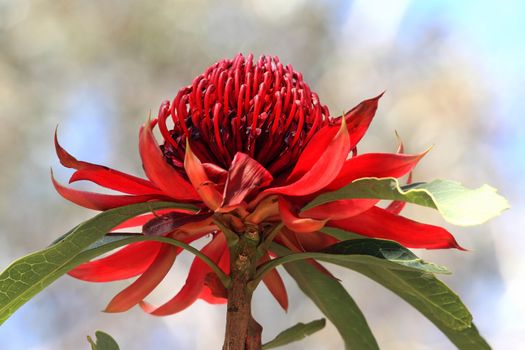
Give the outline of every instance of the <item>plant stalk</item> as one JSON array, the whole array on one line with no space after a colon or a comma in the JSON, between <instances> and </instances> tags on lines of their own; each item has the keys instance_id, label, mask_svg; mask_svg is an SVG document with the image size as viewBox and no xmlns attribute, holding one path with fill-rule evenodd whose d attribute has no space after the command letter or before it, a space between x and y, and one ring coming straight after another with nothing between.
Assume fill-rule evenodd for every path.
<instances>
[{"instance_id":1,"label":"plant stalk","mask_svg":"<svg viewBox=\"0 0 525 350\"><path fill-rule=\"evenodd\" d=\"M261 350L261 334L262 328L253 318L251 312L251 302L253 291L246 287L254 276L257 262L257 245L259 241L259 233L256 227L247 227L246 231L240 235L239 242L230 248L230 274L231 282L227 292L228 297L227 306L227 313L225 339L222 350Z\"/></svg>"}]
</instances>

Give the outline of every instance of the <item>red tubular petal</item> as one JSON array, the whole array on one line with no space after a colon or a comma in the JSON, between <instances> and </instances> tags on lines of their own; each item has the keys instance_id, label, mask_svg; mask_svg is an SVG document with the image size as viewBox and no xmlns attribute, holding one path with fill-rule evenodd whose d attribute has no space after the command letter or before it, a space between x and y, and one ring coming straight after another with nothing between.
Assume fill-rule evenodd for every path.
<instances>
[{"instance_id":1,"label":"red tubular petal","mask_svg":"<svg viewBox=\"0 0 525 350\"><path fill-rule=\"evenodd\" d=\"M463 250L458 244L454 238L448 231L441 227L420 223L391 213L378 207L374 207L369 210L361 214L345 220L329 221L326 225L361 234L365 236L396 241L409 248L424 248L428 249L455 248Z\"/></svg>"},{"instance_id":2,"label":"red tubular petal","mask_svg":"<svg viewBox=\"0 0 525 350\"><path fill-rule=\"evenodd\" d=\"M68 168L78 169L70 178L70 183L75 181L84 180L96 183L103 187L126 193L135 194L153 194L160 193L159 189L154 186L151 182L110 168L78 160L61 147L58 141L57 133L55 129L55 135L54 139L56 152L62 165Z\"/></svg>"},{"instance_id":3,"label":"red tubular petal","mask_svg":"<svg viewBox=\"0 0 525 350\"><path fill-rule=\"evenodd\" d=\"M375 199L352 199L348 200L339 200L320 205L300 213L300 216L305 218L337 220L348 218L359 214L373 207L379 200Z\"/></svg>"},{"instance_id":4,"label":"red tubular petal","mask_svg":"<svg viewBox=\"0 0 525 350\"><path fill-rule=\"evenodd\" d=\"M137 242L128 245L116 252L106 257L88 262L80 265L68 272L69 275L78 279L91 282L106 282L120 280L130 278L142 273L149 267L156 257L163 243L155 242Z\"/></svg>"},{"instance_id":5,"label":"red tubular petal","mask_svg":"<svg viewBox=\"0 0 525 350\"><path fill-rule=\"evenodd\" d=\"M282 308L287 312L288 306L288 298L286 289L283 281L280 275L276 269L271 269L263 278L263 282ZM266 262L270 260L267 254L260 262Z\"/></svg>"},{"instance_id":6,"label":"red tubular petal","mask_svg":"<svg viewBox=\"0 0 525 350\"><path fill-rule=\"evenodd\" d=\"M249 193L255 189L269 185L273 179L272 175L258 162L246 154L237 151L230 166L224 192L224 198L221 207L233 207L239 205Z\"/></svg>"},{"instance_id":7,"label":"red tubular petal","mask_svg":"<svg viewBox=\"0 0 525 350\"><path fill-rule=\"evenodd\" d=\"M151 122L147 122L141 129L139 137L139 149L145 172L148 177L167 195L178 200L199 200L199 196L189 182L184 179L173 167L167 163L153 135Z\"/></svg>"},{"instance_id":8,"label":"red tubular petal","mask_svg":"<svg viewBox=\"0 0 525 350\"><path fill-rule=\"evenodd\" d=\"M187 174L194 188L202 200L211 210L215 211L219 206L222 201L222 197L215 187L215 185L208 177L202 163L193 153L188 142L187 141L184 165Z\"/></svg>"},{"instance_id":9,"label":"red tubular petal","mask_svg":"<svg viewBox=\"0 0 525 350\"><path fill-rule=\"evenodd\" d=\"M340 188L359 178L368 177L376 177L380 178L389 177L393 177L398 178L405 175L411 171L417 164L430 150L429 149L421 153L413 155L381 153L369 153L354 157L346 161L339 174L331 184L327 186L327 190L335 190Z\"/></svg>"},{"instance_id":10,"label":"red tubular petal","mask_svg":"<svg viewBox=\"0 0 525 350\"><path fill-rule=\"evenodd\" d=\"M77 190L66 187L57 182L52 174L51 174L53 185L59 194L66 199L78 205L91 209L102 211L122 206L156 200L164 199L158 195L109 195Z\"/></svg>"},{"instance_id":11,"label":"red tubular petal","mask_svg":"<svg viewBox=\"0 0 525 350\"><path fill-rule=\"evenodd\" d=\"M317 160L301 178L291 184L280 187L272 188L264 191L257 199L264 197L271 194L281 194L291 196L301 196L313 193L321 189L330 184L341 170L350 150L350 142L348 133L344 121L337 133L328 146L324 148L322 153Z\"/></svg>"},{"instance_id":12,"label":"red tubular petal","mask_svg":"<svg viewBox=\"0 0 525 350\"><path fill-rule=\"evenodd\" d=\"M163 245L155 260L141 276L128 287L115 296L106 307L105 312L121 312L126 311L143 300L163 279L170 269L174 262L177 254L177 248L169 245Z\"/></svg>"},{"instance_id":13,"label":"red tubular petal","mask_svg":"<svg viewBox=\"0 0 525 350\"><path fill-rule=\"evenodd\" d=\"M319 220L308 218L302 218L298 217L292 212L292 208L289 202L282 198L279 198L279 209L282 220L285 225L290 229L298 233L305 233L314 232L319 230L325 226L327 220Z\"/></svg>"},{"instance_id":14,"label":"red tubular petal","mask_svg":"<svg viewBox=\"0 0 525 350\"><path fill-rule=\"evenodd\" d=\"M181 311L185 309L195 302L203 290L205 277L207 273L211 271L207 264L198 258L195 258L192 264L185 284L179 292L170 300L158 308L144 301L140 303L141 308L146 312L158 316L163 316L173 314ZM218 234L201 251L216 263L219 260L223 252L227 248L224 236L223 234Z\"/></svg>"}]
</instances>

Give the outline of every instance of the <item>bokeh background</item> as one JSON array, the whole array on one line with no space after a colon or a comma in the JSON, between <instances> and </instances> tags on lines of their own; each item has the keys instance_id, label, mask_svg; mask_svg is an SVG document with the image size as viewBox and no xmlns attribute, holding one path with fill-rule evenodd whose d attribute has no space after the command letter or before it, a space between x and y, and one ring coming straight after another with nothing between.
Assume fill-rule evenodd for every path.
<instances>
[{"instance_id":1,"label":"bokeh background","mask_svg":"<svg viewBox=\"0 0 525 350\"><path fill-rule=\"evenodd\" d=\"M477 326L496 349L511 349L525 342L525 315L524 204L525 141L523 130L525 67L525 1L500 1L366 0L354 1L274 0L230 1L194 0L178 1L60 1L0 0L0 266L44 246L80 221L95 214L60 199L51 186L49 171L52 166L60 180L65 181L69 172L58 166L51 139L57 123L62 144L76 157L142 175L137 149L138 128L148 115L217 59L241 52L278 55L282 62L294 64L335 115L386 89L373 125L361 145L360 151L395 151L397 129L410 151L417 152L436 145L415 172L415 179L452 178L474 187L489 182L509 198L513 209L482 227L460 228L447 226L470 252L448 251L418 251L424 258L451 267L455 274L444 279L461 296L474 315ZM123 349L219 349L222 343L225 308L198 302L185 312L171 317L155 318L134 309L126 314L110 315L100 312L113 295L129 283L90 284L63 277L20 309L0 330L0 348L9 350L88 349L85 336L100 328L115 336ZM452 345L436 328L399 298L357 274L336 269L365 314L383 349L452 349ZM255 315L265 328L264 339L270 339L281 330L301 321L306 322L322 316L288 278L291 306L285 314L262 286L256 295ZM190 258L184 255L151 300L159 302L171 296L184 281ZM342 343L331 324L325 330L287 349L342 349ZM428 209L408 208L407 216L443 225L443 221Z\"/></svg>"}]
</instances>

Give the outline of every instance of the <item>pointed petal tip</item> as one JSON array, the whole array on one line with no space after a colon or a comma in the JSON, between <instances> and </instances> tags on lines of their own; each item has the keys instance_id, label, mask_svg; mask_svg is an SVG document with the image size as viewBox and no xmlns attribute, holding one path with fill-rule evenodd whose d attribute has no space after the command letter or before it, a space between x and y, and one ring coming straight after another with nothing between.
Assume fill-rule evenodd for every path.
<instances>
[{"instance_id":1,"label":"pointed petal tip","mask_svg":"<svg viewBox=\"0 0 525 350\"><path fill-rule=\"evenodd\" d=\"M126 311L128 310L121 310L117 308L110 302L101 312L110 314L121 313Z\"/></svg>"},{"instance_id":2,"label":"pointed petal tip","mask_svg":"<svg viewBox=\"0 0 525 350\"><path fill-rule=\"evenodd\" d=\"M54 135L54 141L55 151L59 159L60 164L65 167L68 168L76 168L82 162L80 162L63 148L60 144L58 140L58 124L57 126Z\"/></svg>"},{"instance_id":3,"label":"pointed petal tip","mask_svg":"<svg viewBox=\"0 0 525 350\"><path fill-rule=\"evenodd\" d=\"M459 244L454 238L454 248L458 249L458 250L467 252L471 252L471 250L463 247L464 246L459 245Z\"/></svg>"}]
</instances>

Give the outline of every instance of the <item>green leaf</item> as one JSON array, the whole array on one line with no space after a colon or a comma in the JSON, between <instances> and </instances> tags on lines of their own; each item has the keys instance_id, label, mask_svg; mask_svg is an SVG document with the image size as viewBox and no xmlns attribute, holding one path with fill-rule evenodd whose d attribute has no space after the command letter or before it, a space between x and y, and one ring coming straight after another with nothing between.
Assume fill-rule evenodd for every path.
<instances>
[{"instance_id":1,"label":"green leaf","mask_svg":"<svg viewBox=\"0 0 525 350\"><path fill-rule=\"evenodd\" d=\"M350 268L374 280L399 296L419 311L439 328L460 350L477 350L490 349L490 347L478 332L472 321L472 316L458 296L443 283L431 274L423 274L417 271L408 271L384 268L377 266L345 263L340 265Z\"/></svg>"},{"instance_id":2,"label":"green leaf","mask_svg":"<svg viewBox=\"0 0 525 350\"><path fill-rule=\"evenodd\" d=\"M312 334L324 328L326 324L325 318L313 321L306 324L302 323L299 323L287 329L280 333L272 340L263 345L262 348L264 350L271 349L277 347L283 346L296 341L299 341Z\"/></svg>"},{"instance_id":3,"label":"green leaf","mask_svg":"<svg viewBox=\"0 0 525 350\"><path fill-rule=\"evenodd\" d=\"M364 238L339 242L324 249L322 252L330 256L320 259L325 261L334 263L345 262L351 263L355 261L352 256L358 256L357 263L365 263L367 262L362 260L371 257L380 259L381 260L373 259L374 263L367 263L370 265L377 265L390 268L390 269L417 270L427 273L450 274L450 272L446 267L425 261L416 256L413 252L396 242L387 240ZM399 265L391 264L392 262Z\"/></svg>"},{"instance_id":4,"label":"green leaf","mask_svg":"<svg viewBox=\"0 0 525 350\"><path fill-rule=\"evenodd\" d=\"M393 241L367 238L355 239L340 242L329 247L320 252L291 253L271 260L260 267L254 277L254 284L260 282L266 273L277 266L295 261L307 259L314 259L340 265L347 263L360 265L376 265L380 267L397 270L418 271L419 274L428 274L433 273L448 274L451 272L445 267L426 262L419 258L409 250L398 243Z\"/></svg>"},{"instance_id":5,"label":"green leaf","mask_svg":"<svg viewBox=\"0 0 525 350\"><path fill-rule=\"evenodd\" d=\"M441 270L439 266L427 263L418 258L410 251L394 242L381 240L367 239L357 239L338 243L325 249L323 253L305 253L289 254L276 252L281 256L262 266L258 273L263 273L284 262L287 271L292 264L287 264L298 259L312 258L336 264L356 271L372 279L398 295L418 310L438 327L453 343L461 349L489 349L490 347L480 335L472 322L472 316L458 296L432 274ZM279 246L274 244L272 250Z\"/></svg>"},{"instance_id":6,"label":"green leaf","mask_svg":"<svg viewBox=\"0 0 525 350\"><path fill-rule=\"evenodd\" d=\"M50 247L21 258L15 261L0 274L0 325L12 315L17 309L50 284L74 267L85 261L77 258L86 248L95 243L114 227L131 217L154 210L170 208L176 208L190 210L198 210L194 206L168 202L147 202L108 210L81 224Z\"/></svg>"},{"instance_id":7,"label":"green leaf","mask_svg":"<svg viewBox=\"0 0 525 350\"><path fill-rule=\"evenodd\" d=\"M311 299L330 321L334 324L344 341L346 349L356 349L360 350L375 349L379 349L378 345L361 311L355 302L343 287L338 281L322 273L318 269L304 261L297 261L283 266L297 283L301 290ZM274 243L272 246L272 251L280 256L289 255L290 251L284 247Z\"/></svg>"},{"instance_id":8,"label":"green leaf","mask_svg":"<svg viewBox=\"0 0 525 350\"><path fill-rule=\"evenodd\" d=\"M89 336L87 336L87 340L91 345L91 349L94 350L119 350L119 347L117 343L111 336L104 332L100 331L96 331L95 335L96 339L95 341Z\"/></svg>"},{"instance_id":9,"label":"green leaf","mask_svg":"<svg viewBox=\"0 0 525 350\"><path fill-rule=\"evenodd\" d=\"M305 207L303 211L335 200L361 198L370 198L403 201L437 209L446 221L456 225L465 226L478 225L496 216L510 207L505 198L496 193L496 189L486 185L473 190L465 188L458 182L447 180L435 180L429 183L420 183L407 186L402 188L396 178L361 178L336 191L322 194L316 198Z\"/></svg>"}]
</instances>

